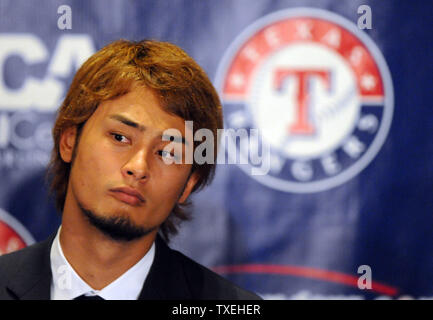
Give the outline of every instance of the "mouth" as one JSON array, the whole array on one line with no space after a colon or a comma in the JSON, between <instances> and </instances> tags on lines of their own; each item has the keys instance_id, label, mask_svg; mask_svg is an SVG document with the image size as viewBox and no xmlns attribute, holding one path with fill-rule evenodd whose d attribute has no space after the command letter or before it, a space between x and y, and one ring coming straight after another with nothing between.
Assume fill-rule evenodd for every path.
<instances>
[{"instance_id":1,"label":"mouth","mask_svg":"<svg viewBox=\"0 0 433 320\"><path fill-rule=\"evenodd\" d=\"M145 202L144 197L136 190L132 188L126 187L123 187L119 188L114 188L109 190L111 195L118 200L125 203L133 206L137 206L140 205Z\"/></svg>"}]
</instances>

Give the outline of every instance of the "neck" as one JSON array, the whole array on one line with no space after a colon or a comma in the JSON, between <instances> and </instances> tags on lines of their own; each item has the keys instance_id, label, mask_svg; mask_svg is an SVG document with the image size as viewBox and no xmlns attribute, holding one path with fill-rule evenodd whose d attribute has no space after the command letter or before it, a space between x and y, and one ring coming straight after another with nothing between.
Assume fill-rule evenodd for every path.
<instances>
[{"instance_id":1,"label":"neck","mask_svg":"<svg viewBox=\"0 0 433 320\"><path fill-rule=\"evenodd\" d=\"M131 241L117 241L110 238L89 223L83 213L78 210L70 211L66 209L63 213L62 226L60 233L60 243L64 254L69 263L81 278L95 290L100 290L112 282L119 277L140 260L149 250L155 239L158 230L156 230L139 239Z\"/></svg>"}]
</instances>

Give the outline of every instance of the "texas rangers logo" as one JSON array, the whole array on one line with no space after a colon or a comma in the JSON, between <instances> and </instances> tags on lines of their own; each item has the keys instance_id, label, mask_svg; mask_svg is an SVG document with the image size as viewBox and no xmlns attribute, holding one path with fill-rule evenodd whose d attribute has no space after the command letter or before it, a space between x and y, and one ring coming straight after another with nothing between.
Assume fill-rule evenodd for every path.
<instances>
[{"instance_id":1,"label":"texas rangers logo","mask_svg":"<svg viewBox=\"0 0 433 320\"><path fill-rule=\"evenodd\" d=\"M339 185L354 177L372 161L385 141L391 122L393 110L393 92L390 74L382 54L370 38L353 23L335 14L319 9L302 8L280 11L260 19L241 33L227 51L218 69L216 82L223 102L226 128L258 128L261 136L271 147L271 165L268 174L252 177L269 187L284 191L301 193L322 191Z\"/></svg>"},{"instance_id":2,"label":"texas rangers logo","mask_svg":"<svg viewBox=\"0 0 433 320\"><path fill-rule=\"evenodd\" d=\"M12 252L23 248L35 242L31 235L21 223L8 213L0 208L0 255Z\"/></svg>"}]
</instances>

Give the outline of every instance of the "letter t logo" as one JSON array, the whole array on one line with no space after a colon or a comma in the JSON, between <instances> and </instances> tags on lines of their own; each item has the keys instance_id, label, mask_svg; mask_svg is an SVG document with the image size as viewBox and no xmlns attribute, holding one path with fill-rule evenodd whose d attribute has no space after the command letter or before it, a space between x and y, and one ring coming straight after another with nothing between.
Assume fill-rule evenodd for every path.
<instances>
[{"instance_id":1,"label":"letter t logo","mask_svg":"<svg viewBox=\"0 0 433 320\"><path fill-rule=\"evenodd\" d=\"M308 109L309 105L309 97L308 82L311 77L318 77L324 81L328 90L329 88L329 71L308 69L299 69L279 68L274 71L274 86L276 90L281 91L283 86L284 80L288 77L295 77L298 83L298 90L296 100L297 105L295 115L295 121L290 125L289 130L290 134L309 135L314 134L315 130L313 124L310 122Z\"/></svg>"}]
</instances>

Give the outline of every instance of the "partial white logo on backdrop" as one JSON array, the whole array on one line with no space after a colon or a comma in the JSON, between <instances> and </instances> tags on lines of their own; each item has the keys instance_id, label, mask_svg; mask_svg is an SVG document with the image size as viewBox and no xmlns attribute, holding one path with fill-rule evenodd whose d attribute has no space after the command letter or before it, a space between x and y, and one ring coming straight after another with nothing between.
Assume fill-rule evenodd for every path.
<instances>
[{"instance_id":1,"label":"partial white logo on backdrop","mask_svg":"<svg viewBox=\"0 0 433 320\"><path fill-rule=\"evenodd\" d=\"M51 131L54 113L60 105L67 88L66 79L72 76L85 60L95 51L92 38L86 34L73 34L63 35L59 37L52 52L40 37L29 33L1 33L0 39L0 169L29 169L37 167L44 167L48 161L52 144ZM5 73L11 58L16 58L17 64L12 73ZM30 71L39 66L46 66L42 76L33 75ZM12 87L5 77L20 79L24 75L16 87Z\"/></svg>"}]
</instances>

